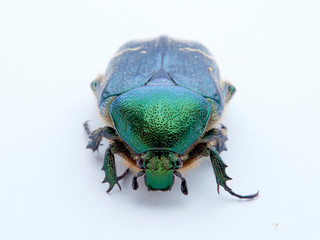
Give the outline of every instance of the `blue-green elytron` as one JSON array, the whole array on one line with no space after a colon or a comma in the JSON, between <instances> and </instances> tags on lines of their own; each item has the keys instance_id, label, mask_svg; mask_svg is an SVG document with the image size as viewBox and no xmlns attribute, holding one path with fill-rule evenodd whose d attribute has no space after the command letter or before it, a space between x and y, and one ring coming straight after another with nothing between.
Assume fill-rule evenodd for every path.
<instances>
[{"instance_id":1,"label":"blue-green elytron","mask_svg":"<svg viewBox=\"0 0 320 240\"><path fill-rule=\"evenodd\" d=\"M226 167L219 154L225 150L226 128L220 124L221 117L227 104L235 92L234 86L229 83L220 80L218 66L208 50L202 45L196 42L188 41L180 41L163 36L155 39L140 41L131 41L122 46L111 60L104 76L99 76L92 82L91 87L97 99L100 114L105 122L106 126L91 132L86 121L84 126L90 140L87 146L95 152L98 148L103 137L111 141L105 153L104 162L102 169L105 173L104 182L109 182L109 193L116 183L120 189L119 181L130 172L134 174L132 185L133 189L138 189L137 178L143 176L147 190L171 190L176 176L181 179L181 192L188 195L187 182L180 172L191 166L202 157L210 156L219 192L220 185L233 196L249 199L256 197L258 193L244 196L235 193L227 186L226 181L230 180L225 171ZM127 171L121 175L117 176L114 153L125 159L129 166Z\"/></svg>"}]
</instances>

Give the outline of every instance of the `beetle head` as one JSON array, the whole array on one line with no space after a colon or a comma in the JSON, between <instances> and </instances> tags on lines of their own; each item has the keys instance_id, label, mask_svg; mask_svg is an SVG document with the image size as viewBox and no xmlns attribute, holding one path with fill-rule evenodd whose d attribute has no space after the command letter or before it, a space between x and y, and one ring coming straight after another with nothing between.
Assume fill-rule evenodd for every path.
<instances>
[{"instance_id":1,"label":"beetle head","mask_svg":"<svg viewBox=\"0 0 320 240\"><path fill-rule=\"evenodd\" d=\"M182 168L182 161L179 155L173 152L166 150L150 150L142 154L137 161L137 166L142 170L138 174L133 180L133 188L136 189L138 188L136 178L140 176L144 175L145 184L148 189L153 191L158 190L166 191L171 189L174 183L174 175L178 169Z\"/></svg>"}]
</instances>

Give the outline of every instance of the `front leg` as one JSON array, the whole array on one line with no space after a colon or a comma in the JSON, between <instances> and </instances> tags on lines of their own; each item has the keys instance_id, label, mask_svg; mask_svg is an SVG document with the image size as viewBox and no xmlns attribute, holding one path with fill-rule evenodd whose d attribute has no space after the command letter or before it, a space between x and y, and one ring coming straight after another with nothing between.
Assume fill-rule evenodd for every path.
<instances>
[{"instance_id":1,"label":"front leg","mask_svg":"<svg viewBox=\"0 0 320 240\"><path fill-rule=\"evenodd\" d=\"M113 140L118 138L118 136L113 128L107 126L102 128L97 129L91 132L88 125L88 122L85 122L83 125L87 134L90 136L87 136L91 139L88 143L88 144L86 148L89 148L93 150L94 151L96 151L100 145L100 143L103 137L104 137L110 140Z\"/></svg>"},{"instance_id":2,"label":"front leg","mask_svg":"<svg viewBox=\"0 0 320 240\"><path fill-rule=\"evenodd\" d=\"M129 172L129 169L126 170L121 176L117 177L116 170L116 168L114 158L114 153L118 152L117 151L117 147L116 144L113 143L109 145L105 153L104 162L102 169L105 173L105 178L102 183L108 182L109 183L109 187L107 191L108 194L113 188L116 183L121 191L121 187L119 183L119 180L123 179Z\"/></svg>"},{"instance_id":3,"label":"front leg","mask_svg":"<svg viewBox=\"0 0 320 240\"><path fill-rule=\"evenodd\" d=\"M237 197L241 199L251 199L257 197L259 194L259 192L249 195L240 195L233 192L232 189L227 186L226 182L232 179L226 174L225 170L227 166L222 160L218 152L214 147L210 147L209 149L211 162L215 173L217 185L217 190L219 194L219 186L221 186L228 192L232 195Z\"/></svg>"}]
</instances>

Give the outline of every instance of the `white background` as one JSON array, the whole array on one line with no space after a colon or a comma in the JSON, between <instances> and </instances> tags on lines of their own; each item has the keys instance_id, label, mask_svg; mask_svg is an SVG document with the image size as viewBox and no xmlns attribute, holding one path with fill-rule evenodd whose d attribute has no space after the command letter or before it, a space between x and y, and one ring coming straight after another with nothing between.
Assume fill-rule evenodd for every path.
<instances>
[{"instance_id":1,"label":"white background","mask_svg":"<svg viewBox=\"0 0 320 240\"><path fill-rule=\"evenodd\" d=\"M0 240L81 239L295 239L319 239L320 164L319 129L320 80L319 61L320 51L319 16L320 6L317 1L164 1L5 1L0 2L0 170ZM229 140L227 144L229 151L222 153L222 157L229 166L227 172L234 179L228 182L235 192L246 195L260 189L260 197L252 201L238 200L222 190L219 196L216 191L215 178L208 159L204 159L200 167L186 173L189 195L185 197L180 191L180 184L176 184L171 192L148 192L140 178L140 189L134 192L131 187L131 176L122 182L122 191L115 187L111 194L105 194L109 184L101 184L104 174L101 170L104 148L97 154L85 149L87 138L81 124L89 119L93 128L103 126L95 107L96 101L88 85L94 78L105 71L108 61L119 47L128 40L155 37L159 35L168 35L172 37L199 41L209 48L219 64L223 78L231 81L237 88L237 92L231 102L223 122L228 128ZM119 173L125 168L119 166Z\"/></svg>"}]
</instances>

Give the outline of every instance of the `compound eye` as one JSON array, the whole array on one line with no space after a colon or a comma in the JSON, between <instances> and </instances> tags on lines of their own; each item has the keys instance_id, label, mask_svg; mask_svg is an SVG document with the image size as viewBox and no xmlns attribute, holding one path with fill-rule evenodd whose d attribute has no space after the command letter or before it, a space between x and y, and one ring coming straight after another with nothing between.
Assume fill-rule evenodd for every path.
<instances>
[{"instance_id":1,"label":"compound eye","mask_svg":"<svg viewBox=\"0 0 320 240\"><path fill-rule=\"evenodd\" d=\"M182 167L183 163L181 159L179 157L176 161L175 166L176 169L180 169Z\"/></svg>"},{"instance_id":2,"label":"compound eye","mask_svg":"<svg viewBox=\"0 0 320 240\"><path fill-rule=\"evenodd\" d=\"M140 156L137 160L137 165L140 169L144 169L144 163L142 158Z\"/></svg>"}]
</instances>

